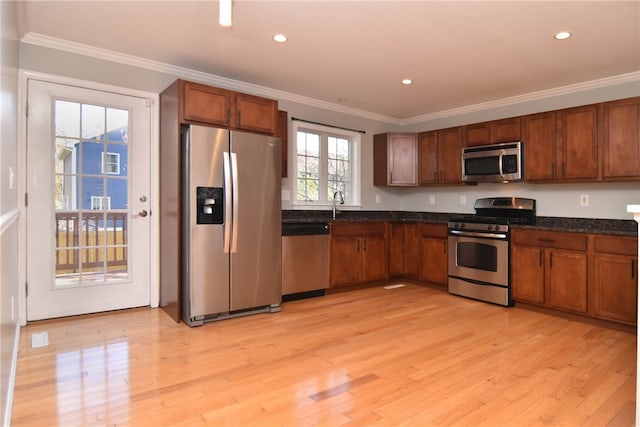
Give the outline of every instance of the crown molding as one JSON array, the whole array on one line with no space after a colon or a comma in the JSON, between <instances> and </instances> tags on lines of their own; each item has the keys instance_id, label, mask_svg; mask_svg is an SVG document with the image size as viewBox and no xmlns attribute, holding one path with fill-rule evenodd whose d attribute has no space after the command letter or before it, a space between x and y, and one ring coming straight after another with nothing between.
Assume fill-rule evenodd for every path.
<instances>
[{"instance_id":1,"label":"crown molding","mask_svg":"<svg viewBox=\"0 0 640 427\"><path fill-rule=\"evenodd\" d=\"M593 80L525 94L504 98L443 111L404 119L399 119L397 124L402 125L400 126L425 122L432 120L458 116L461 115L495 108L511 106L522 103L541 100L557 96L565 95L612 86L630 83L638 83L640 86L640 71Z\"/></svg>"},{"instance_id":2,"label":"crown molding","mask_svg":"<svg viewBox=\"0 0 640 427\"><path fill-rule=\"evenodd\" d=\"M224 77L187 68L122 53L31 32L22 37L21 42L43 47L122 64L150 70L175 76L182 79L198 82L236 91L293 102L361 117L366 119L393 124L398 124L398 119L308 97Z\"/></svg>"},{"instance_id":3,"label":"crown molding","mask_svg":"<svg viewBox=\"0 0 640 427\"><path fill-rule=\"evenodd\" d=\"M160 62L79 43L69 41L37 33L29 32L22 38L21 42L103 60L154 71L175 76L187 80L195 81L219 87L276 99L289 101L351 115L375 121L401 126L426 122L432 120L453 117L461 115L495 108L504 107L574 93L628 83L640 82L640 71L594 80L569 85L485 102L418 116L402 119L378 114L288 92L274 89L170 64Z\"/></svg>"}]
</instances>

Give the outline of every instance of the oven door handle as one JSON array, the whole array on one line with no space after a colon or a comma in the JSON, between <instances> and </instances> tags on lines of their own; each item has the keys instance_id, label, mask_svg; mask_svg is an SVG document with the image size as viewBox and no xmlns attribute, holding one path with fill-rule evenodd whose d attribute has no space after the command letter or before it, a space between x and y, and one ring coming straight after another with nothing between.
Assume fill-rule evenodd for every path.
<instances>
[{"instance_id":1,"label":"oven door handle","mask_svg":"<svg viewBox=\"0 0 640 427\"><path fill-rule=\"evenodd\" d=\"M454 230L450 230L449 233L453 235L461 236L474 237L488 238L497 239L506 239L509 237L505 234L498 233L494 233L469 232Z\"/></svg>"}]
</instances>

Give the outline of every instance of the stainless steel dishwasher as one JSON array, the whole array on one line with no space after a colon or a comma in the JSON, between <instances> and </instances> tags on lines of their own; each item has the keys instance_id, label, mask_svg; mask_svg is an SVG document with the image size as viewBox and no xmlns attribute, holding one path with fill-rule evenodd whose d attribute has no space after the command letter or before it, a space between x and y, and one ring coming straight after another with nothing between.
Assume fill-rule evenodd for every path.
<instances>
[{"instance_id":1,"label":"stainless steel dishwasher","mask_svg":"<svg viewBox=\"0 0 640 427\"><path fill-rule=\"evenodd\" d=\"M329 286L329 229L327 223L284 223L282 231L282 287L283 301L305 298L323 295Z\"/></svg>"}]
</instances>

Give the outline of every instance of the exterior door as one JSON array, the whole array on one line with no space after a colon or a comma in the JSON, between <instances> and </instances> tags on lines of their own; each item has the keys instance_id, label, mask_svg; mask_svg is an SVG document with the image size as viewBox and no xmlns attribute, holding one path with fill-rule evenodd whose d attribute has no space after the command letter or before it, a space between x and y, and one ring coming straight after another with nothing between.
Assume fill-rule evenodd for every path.
<instances>
[{"instance_id":1,"label":"exterior door","mask_svg":"<svg viewBox=\"0 0 640 427\"><path fill-rule=\"evenodd\" d=\"M123 95L30 79L27 86L28 100L26 174L27 206L26 210L27 321L150 305L150 223L149 219L150 161L150 134L151 112L144 98Z\"/></svg>"}]
</instances>

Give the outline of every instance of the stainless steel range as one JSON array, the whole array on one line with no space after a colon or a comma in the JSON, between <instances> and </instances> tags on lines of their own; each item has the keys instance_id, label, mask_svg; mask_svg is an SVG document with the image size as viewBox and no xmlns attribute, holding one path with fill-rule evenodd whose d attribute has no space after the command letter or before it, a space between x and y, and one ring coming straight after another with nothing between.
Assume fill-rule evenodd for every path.
<instances>
[{"instance_id":1,"label":"stainless steel range","mask_svg":"<svg viewBox=\"0 0 640 427\"><path fill-rule=\"evenodd\" d=\"M510 224L534 224L536 217L536 200L513 197L479 198L474 205L476 214L450 218L448 225L448 289L450 293L497 304L505 306L512 306L510 283Z\"/></svg>"}]
</instances>

